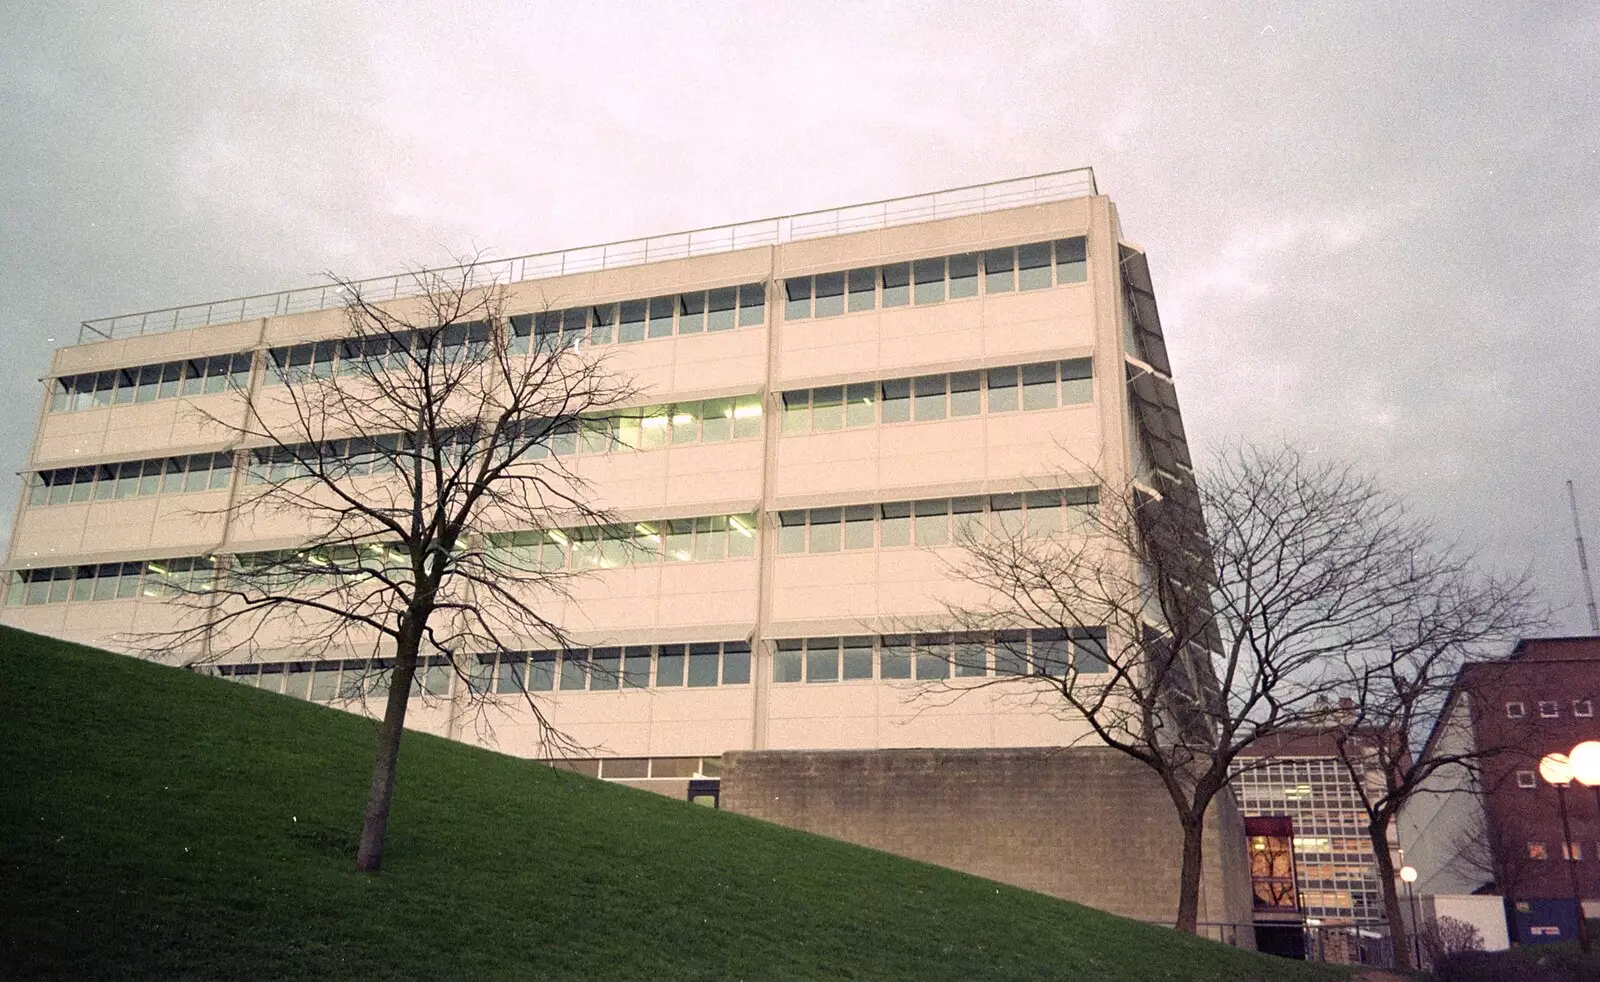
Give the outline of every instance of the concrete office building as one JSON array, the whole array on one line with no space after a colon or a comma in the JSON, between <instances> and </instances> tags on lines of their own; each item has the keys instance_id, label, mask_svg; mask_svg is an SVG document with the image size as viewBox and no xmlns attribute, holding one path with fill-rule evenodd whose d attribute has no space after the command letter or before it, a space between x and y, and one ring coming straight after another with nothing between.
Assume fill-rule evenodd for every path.
<instances>
[{"instance_id":1,"label":"concrete office building","mask_svg":"<svg viewBox=\"0 0 1600 982\"><path fill-rule=\"evenodd\" d=\"M574 442L559 448L594 489L595 503L656 537L627 563L551 541L553 561L593 570L552 615L589 651L536 651L477 669L482 686L507 698L491 732L462 723L462 685L441 665L419 680L409 725L524 756L544 756L536 727L517 710L522 688L535 690L556 726L604 754L575 765L593 774L681 791L690 777L714 777L729 751L992 750L1071 746L1086 734L1082 723L1020 698L1028 682L989 686L952 701L920 698L917 682L1020 672L1102 671L1099 632L1031 636L1025 664L1013 664L980 638L898 634L968 588L945 575L955 529L968 522L1022 521L1044 533L1071 534L1074 517L1097 502L1095 471L1157 487L1190 465L1145 255L1123 239L1115 207L1083 169L823 212L511 260L494 265L512 320L533 345L576 343L608 352L610 368L634 379L659 426L629 451ZM336 372L344 321L335 290L316 288L90 322L52 361L9 554L6 624L101 646L127 649L126 635L171 625L170 587L226 575L227 557L294 546L294 527L227 520L227 505L249 481L270 478L270 464L204 424L203 415L239 416L246 400L268 400L284 365ZM207 670L289 695L360 708L362 666L265 650L248 663L212 665Z\"/></svg>"}]
</instances>

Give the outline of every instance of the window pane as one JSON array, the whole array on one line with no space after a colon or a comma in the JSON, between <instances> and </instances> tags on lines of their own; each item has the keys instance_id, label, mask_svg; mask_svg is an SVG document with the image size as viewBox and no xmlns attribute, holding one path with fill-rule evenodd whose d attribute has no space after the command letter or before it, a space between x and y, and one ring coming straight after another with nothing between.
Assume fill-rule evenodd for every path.
<instances>
[{"instance_id":1,"label":"window pane","mask_svg":"<svg viewBox=\"0 0 1600 982\"><path fill-rule=\"evenodd\" d=\"M828 431L841 429L844 420L843 405L843 387L831 386L813 389L811 408L813 429L817 431Z\"/></svg>"},{"instance_id":2,"label":"window pane","mask_svg":"<svg viewBox=\"0 0 1600 982\"><path fill-rule=\"evenodd\" d=\"M948 380L946 375L921 376L914 380L915 399L914 404L916 420L921 421L945 419L947 414L946 392Z\"/></svg>"},{"instance_id":3,"label":"window pane","mask_svg":"<svg viewBox=\"0 0 1600 982\"><path fill-rule=\"evenodd\" d=\"M647 309L647 302L643 300L634 300L621 303L618 336L619 341L625 343L637 342L645 338L645 325Z\"/></svg>"},{"instance_id":4,"label":"window pane","mask_svg":"<svg viewBox=\"0 0 1600 982\"><path fill-rule=\"evenodd\" d=\"M669 336L673 333L674 310L677 303L677 297L652 297L648 302L649 306L648 311L649 322L648 327L648 337L655 338Z\"/></svg>"},{"instance_id":5,"label":"window pane","mask_svg":"<svg viewBox=\"0 0 1600 982\"><path fill-rule=\"evenodd\" d=\"M1022 533L1021 496L1014 494L990 496L990 511L995 533L1003 537L1009 537Z\"/></svg>"},{"instance_id":6,"label":"window pane","mask_svg":"<svg viewBox=\"0 0 1600 982\"><path fill-rule=\"evenodd\" d=\"M841 546L841 510L836 508L810 510L810 540L809 551L816 553L839 551Z\"/></svg>"},{"instance_id":7,"label":"window pane","mask_svg":"<svg viewBox=\"0 0 1600 982\"><path fill-rule=\"evenodd\" d=\"M114 393L114 403L119 405L133 403L137 388L137 369L125 369L116 371L116 387Z\"/></svg>"},{"instance_id":8,"label":"window pane","mask_svg":"<svg viewBox=\"0 0 1600 982\"><path fill-rule=\"evenodd\" d=\"M949 526L948 515L950 502L946 499L929 501L920 501L915 503L915 525L916 545L921 546L935 546L949 544Z\"/></svg>"},{"instance_id":9,"label":"window pane","mask_svg":"<svg viewBox=\"0 0 1600 982\"><path fill-rule=\"evenodd\" d=\"M839 638L810 638L806 643L806 681L810 683L839 681Z\"/></svg>"},{"instance_id":10,"label":"window pane","mask_svg":"<svg viewBox=\"0 0 1600 982\"><path fill-rule=\"evenodd\" d=\"M1056 367L1055 362L1022 366L1023 410L1034 410L1054 408L1057 404Z\"/></svg>"},{"instance_id":11,"label":"window pane","mask_svg":"<svg viewBox=\"0 0 1600 982\"><path fill-rule=\"evenodd\" d=\"M843 680L869 679L873 678L873 649L872 638L868 636L844 637L843 644L842 676Z\"/></svg>"},{"instance_id":12,"label":"window pane","mask_svg":"<svg viewBox=\"0 0 1600 982\"><path fill-rule=\"evenodd\" d=\"M693 519L681 519L665 522L665 533L666 557L668 561L686 562L693 560Z\"/></svg>"},{"instance_id":13,"label":"window pane","mask_svg":"<svg viewBox=\"0 0 1600 982\"><path fill-rule=\"evenodd\" d=\"M754 556L755 538L755 519L753 515L734 515L727 517L728 525L728 556L734 559Z\"/></svg>"},{"instance_id":14,"label":"window pane","mask_svg":"<svg viewBox=\"0 0 1600 982\"><path fill-rule=\"evenodd\" d=\"M990 250L984 253L985 285L985 292L990 293L1010 292L1015 289L1015 253L1013 249Z\"/></svg>"},{"instance_id":15,"label":"window pane","mask_svg":"<svg viewBox=\"0 0 1600 982\"><path fill-rule=\"evenodd\" d=\"M591 653L590 670L590 690L613 690L620 687L621 677L621 649L616 647L594 648Z\"/></svg>"},{"instance_id":16,"label":"window pane","mask_svg":"<svg viewBox=\"0 0 1600 982\"><path fill-rule=\"evenodd\" d=\"M1084 358L1060 362L1062 397L1062 405L1086 404L1092 401L1092 359Z\"/></svg>"},{"instance_id":17,"label":"window pane","mask_svg":"<svg viewBox=\"0 0 1600 982\"><path fill-rule=\"evenodd\" d=\"M1057 284L1080 283L1086 281L1086 237L1079 237L1055 241L1056 279Z\"/></svg>"},{"instance_id":18,"label":"window pane","mask_svg":"<svg viewBox=\"0 0 1600 982\"><path fill-rule=\"evenodd\" d=\"M760 325L765 322L765 283L760 283L742 285L738 288L739 304L739 313L738 320L739 326L751 326Z\"/></svg>"},{"instance_id":19,"label":"window pane","mask_svg":"<svg viewBox=\"0 0 1600 982\"><path fill-rule=\"evenodd\" d=\"M680 687L684 686L686 659L686 650L684 645L660 645L658 649L656 683L657 687Z\"/></svg>"},{"instance_id":20,"label":"window pane","mask_svg":"<svg viewBox=\"0 0 1600 982\"><path fill-rule=\"evenodd\" d=\"M884 423L902 422L910 419L911 405L911 383L909 379L883 381L881 388L881 418Z\"/></svg>"},{"instance_id":21,"label":"window pane","mask_svg":"<svg viewBox=\"0 0 1600 982\"><path fill-rule=\"evenodd\" d=\"M943 302L945 298L945 284L946 266L944 257L918 260L914 264L915 288L915 303L920 304Z\"/></svg>"},{"instance_id":22,"label":"window pane","mask_svg":"<svg viewBox=\"0 0 1600 982\"><path fill-rule=\"evenodd\" d=\"M1027 675L1027 632L1018 631L998 632L995 641L995 672L996 676L1005 675L1020 676Z\"/></svg>"},{"instance_id":23,"label":"window pane","mask_svg":"<svg viewBox=\"0 0 1600 982\"><path fill-rule=\"evenodd\" d=\"M555 674L558 657L558 651L534 651L531 655L527 680L528 691L550 691L554 686Z\"/></svg>"},{"instance_id":24,"label":"window pane","mask_svg":"<svg viewBox=\"0 0 1600 982\"><path fill-rule=\"evenodd\" d=\"M1016 410L1018 406L1017 368L1012 367L991 369L987 372L988 412L1003 412Z\"/></svg>"},{"instance_id":25,"label":"window pane","mask_svg":"<svg viewBox=\"0 0 1600 982\"><path fill-rule=\"evenodd\" d=\"M623 676L622 683L624 688L644 688L649 686L652 655L651 646L643 646L630 646L623 649Z\"/></svg>"},{"instance_id":26,"label":"window pane","mask_svg":"<svg viewBox=\"0 0 1600 982\"><path fill-rule=\"evenodd\" d=\"M876 301L877 270L873 268L862 268L848 271L848 310L852 312L875 309Z\"/></svg>"},{"instance_id":27,"label":"window pane","mask_svg":"<svg viewBox=\"0 0 1600 982\"><path fill-rule=\"evenodd\" d=\"M695 548L697 561L720 561L727 556L728 521L725 516L702 517L695 520Z\"/></svg>"},{"instance_id":28,"label":"window pane","mask_svg":"<svg viewBox=\"0 0 1600 982\"><path fill-rule=\"evenodd\" d=\"M565 652L562 658L560 676L560 690L581 690L587 687L588 665L586 658L587 652L580 649Z\"/></svg>"},{"instance_id":29,"label":"window pane","mask_svg":"<svg viewBox=\"0 0 1600 982\"><path fill-rule=\"evenodd\" d=\"M845 549L871 549L874 545L874 537L876 509L873 505L847 507L844 511L844 532L843 543Z\"/></svg>"},{"instance_id":30,"label":"window pane","mask_svg":"<svg viewBox=\"0 0 1600 982\"><path fill-rule=\"evenodd\" d=\"M811 298L812 282L810 277L798 277L785 280L786 303L785 308L785 320L808 319L811 315Z\"/></svg>"},{"instance_id":31,"label":"window pane","mask_svg":"<svg viewBox=\"0 0 1600 982\"><path fill-rule=\"evenodd\" d=\"M798 682L802 680L803 661L802 640L781 640L776 643L776 649L773 656L773 683Z\"/></svg>"},{"instance_id":32,"label":"window pane","mask_svg":"<svg viewBox=\"0 0 1600 982\"><path fill-rule=\"evenodd\" d=\"M505 653L500 656L495 691L500 694L510 694L524 691L526 676L527 655L522 653Z\"/></svg>"},{"instance_id":33,"label":"window pane","mask_svg":"<svg viewBox=\"0 0 1600 982\"><path fill-rule=\"evenodd\" d=\"M871 425L876 422L876 401L877 385L873 383L857 383L845 387L845 426L852 427Z\"/></svg>"},{"instance_id":34,"label":"window pane","mask_svg":"<svg viewBox=\"0 0 1600 982\"><path fill-rule=\"evenodd\" d=\"M778 553L799 553L805 551L806 543L806 512L802 510L779 512L779 530Z\"/></svg>"},{"instance_id":35,"label":"window pane","mask_svg":"<svg viewBox=\"0 0 1600 982\"><path fill-rule=\"evenodd\" d=\"M949 257L949 298L954 299L975 296L978 291L978 258L976 254L966 254Z\"/></svg>"},{"instance_id":36,"label":"window pane","mask_svg":"<svg viewBox=\"0 0 1600 982\"><path fill-rule=\"evenodd\" d=\"M1104 628L1089 628L1071 630L1076 671L1083 674L1097 674L1109 671L1109 664L1106 643L1106 633Z\"/></svg>"},{"instance_id":37,"label":"window pane","mask_svg":"<svg viewBox=\"0 0 1600 982\"><path fill-rule=\"evenodd\" d=\"M1055 677L1065 677L1069 663L1068 644L1066 632L1058 630L1036 630L1032 632L1032 657L1034 674Z\"/></svg>"},{"instance_id":38,"label":"window pane","mask_svg":"<svg viewBox=\"0 0 1600 982\"><path fill-rule=\"evenodd\" d=\"M954 637L954 674L958 677L979 677L987 675L987 644L981 635L962 634Z\"/></svg>"},{"instance_id":39,"label":"window pane","mask_svg":"<svg viewBox=\"0 0 1600 982\"><path fill-rule=\"evenodd\" d=\"M732 329L735 325L736 289L732 287L714 289L709 292L707 327L709 331L722 331Z\"/></svg>"},{"instance_id":40,"label":"window pane","mask_svg":"<svg viewBox=\"0 0 1600 982\"><path fill-rule=\"evenodd\" d=\"M739 396L733 403L733 424L732 437L738 439L760 436L762 429L763 406L760 395Z\"/></svg>"},{"instance_id":41,"label":"window pane","mask_svg":"<svg viewBox=\"0 0 1600 982\"><path fill-rule=\"evenodd\" d=\"M700 403L682 403L673 407L671 418L671 435L673 444L685 444L697 442L699 434L700 413L702 408Z\"/></svg>"},{"instance_id":42,"label":"window pane","mask_svg":"<svg viewBox=\"0 0 1600 982\"><path fill-rule=\"evenodd\" d=\"M725 442L731 438L733 429L734 401L730 398L706 400L702 405L701 438L704 442Z\"/></svg>"},{"instance_id":43,"label":"window pane","mask_svg":"<svg viewBox=\"0 0 1600 982\"><path fill-rule=\"evenodd\" d=\"M884 547L904 546L910 544L911 506L907 502L886 503L881 506L882 517L880 524L880 545Z\"/></svg>"},{"instance_id":44,"label":"window pane","mask_svg":"<svg viewBox=\"0 0 1600 982\"><path fill-rule=\"evenodd\" d=\"M1025 518L1027 534L1031 536L1046 536L1060 529L1061 497L1059 492L1049 491L1041 492L1030 492L1025 495L1026 514Z\"/></svg>"},{"instance_id":45,"label":"window pane","mask_svg":"<svg viewBox=\"0 0 1600 982\"><path fill-rule=\"evenodd\" d=\"M844 313L844 273L829 273L817 275L814 279L814 299L813 316L818 318L838 315Z\"/></svg>"},{"instance_id":46,"label":"window pane","mask_svg":"<svg viewBox=\"0 0 1600 982\"><path fill-rule=\"evenodd\" d=\"M750 647L748 642L728 642L723 645L724 651L723 658L722 685L739 685L748 684L750 679Z\"/></svg>"},{"instance_id":47,"label":"window pane","mask_svg":"<svg viewBox=\"0 0 1600 982\"><path fill-rule=\"evenodd\" d=\"M983 500L980 496L952 499L953 533L956 541L967 541L981 533L983 528Z\"/></svg>"},{"instance_id":48,"label":"window pane","mask_svg":"<svg viewBox=\"0 0 1600 982\"><path fill-rule=\"evenodd\" d=\"M679 334L699 333L705 329L706 293L681 294L678 298L678 325L677 330ZM732 313L731 309L726 312L731 323ZM729 307L733 306L731 297L729 297Z\"/></svg>"},{"instance_id":49,"label":"window pane","mask_svg":"<svg viewBox=\"0 0 1600 982\"><path fill-rule=\"evenodd\" d=\"M1018 288L1024 291L1045 288L1051 286L1051 248L1049 243L1036 243L1018 247Z\"/></svg>"},{"instance_id":50,"label":"window pane","mask_svg":"<svg viewBox=\"0 0 1600 982\"><path fill-rule=\"evenodd\" d=\"M911 662L913 651L910 638L906 636L887 636L883 638L880 653L880 668L879 677L883 679L909 679L911 675Z\"/></svg>"},{"instance_id":51,"label":"window pane","mask_svg":"<svg viewBox=\"0 0 1600 982\"><path fill-rule=\"evenodd\" d=\"M910 302L910 265L903 263L882 267L880 271L883 290L882 297L882 304L885 308L905 305Z\"/></svg>"},{"instance_id":52,"label":"window pane","mask_svg":"<svg viewBox=\"0 0 1600 982\"><path fill-rule=\"evenodd\" d=\"M810 389L782 393L784 411L783 420L783 432L787 434L794 433L807 433L810 429Z\"/></svg>"},{"instance_id":53,"label":"window pane","mask_svg":"<svg viewBox=\"0 0 1600 982\"><path fill-rule=\"evenodd\" d=\"M688 687L705 687L717 685L719 679L720 645L716 643L696 643L689 646Z\"/></svg>"},{"instance_id":54,"label":"window pane","mask_svg":"<svg viewBox=\"0 0 1600 982\"><path fill-rule=\"evenodd\" d=\"M609 304L590 308L590 339L593 344L602 345L612 343L613 337L618 319L618 307Z\"/></svg>"},{"instance_id":55,"label":"window pane","mask_svg":"<svg viewBox=\"0 0 1600 982\"><path fill-rule=\"evenodd\" d=\"M922 680L945 679L950 676L951 645L948 637L932 636L924 636L918 639L916 660L916 678Z\"/></svg>"}]
</instances>

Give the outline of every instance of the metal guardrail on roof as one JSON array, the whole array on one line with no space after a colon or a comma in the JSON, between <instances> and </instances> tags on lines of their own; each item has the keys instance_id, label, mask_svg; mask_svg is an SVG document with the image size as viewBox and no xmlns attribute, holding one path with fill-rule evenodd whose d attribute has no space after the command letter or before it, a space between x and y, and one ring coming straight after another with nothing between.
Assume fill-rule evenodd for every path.
<instances>
[{"instance_id":1,"label":"metal guardrail on roof","mask_svg":"<svg viewBox=\"0 0 1600 982\"><path fill-rule=\"evenodd\" d=\"M1097 191L1092 168L1081 168L825 210L474 264L473 285L485 286L711 254L838 234L890 227L1094 195ZM83 321L79 331L79 344L341 307L346 294L338 284L318 286ZM354 283L369 300L396 299L417 294L424 278L410 272L358 281ZM462 271L458 265L438 272Z\"/></svg>"}]
</instances>

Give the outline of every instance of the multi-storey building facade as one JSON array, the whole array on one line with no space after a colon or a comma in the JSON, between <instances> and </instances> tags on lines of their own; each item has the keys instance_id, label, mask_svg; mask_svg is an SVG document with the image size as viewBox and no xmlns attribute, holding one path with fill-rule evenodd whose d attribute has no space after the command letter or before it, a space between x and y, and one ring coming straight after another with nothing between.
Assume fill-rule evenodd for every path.
<instances>
[{"instance_id":1,"label":"multi-storey building facade","mask_svg":"<svg viewBox=\"0 0 1600 982\"><path fill-rule=\"evenodd\" d=\"M1361 795L1339 753L1333 731L1309 728L1283 733L1257 747L1235 764L1232 787L1241 811L1247 817L1285 817L1292 820L1292 848L1299 906L1310 924L1336 925L1383 924L1385 917L1378 871L1367 829L1368 819ZM1383 793L1376 784L1367 790L1374 799Z\"/></svg>"},{"instance_id":2,"label":"multi-storey building facade","mask_svg":"<svg viewBox=\"0 0 1600 982\"><path fill-rule=\"evenodd\" d=\"M1467 664L1459 673L1454 690L1423 751L1430 755L1487 754L1473 774L1456 767L1442 768L1429 787L1433 793L1416 796L1401 813L1400 832L1407 862L1418 870L1417 892L1425 895L1491 892L1519 901L1569 901L1573 895L1573 873L1591 916L1600 901L1600 798L1575 782L1565 792L1570 843L1562 831L1560 791L1540 777L1539 760L1549 753L1568 753L1579 742L1600 739L1595 709L1600 703L1600 637L1523 639L1506 660Z\"/></svg>"},{"instance_id":3,"label":"multi-storey building facade","mask_svg":"<svg viewBox=\"0 0 1600 982\"><path fill-rule=\"evenodd\" d=\"M975 522L1069 536L1106 481L1140 480L1153 490L1187 477L1189 461L1145 254L1123 240L1115 206L1096 192L1091 171L1075 171L913 198L508 261L493 267L513 333L534 350L575 344L599 352L641 392L637 413L551 441L621 531L514 540L545 562L587 572L548 613L579 643L578 651L531 650L475 666L467 681L442 664L421 673L407 724L528 757L547 754L524 700L534 694L555 726L600 753L573 766L604 777L669 787L714 775L728 751L1065 747L1085 738L1084 724L1031 697L1025 676L1104 671L1104 631L1025 633L1025 643L918 630L974 588L948 575L959 531ZM335 289L311 289L85 323L79 343L54 353L7 562L6 624L114 649L174 624L173 589L197 589L253 554L293 548L304 531L282 521L240 519L229 506L254 482L280 479L293 462L236 441L205 422L269 407L287 372L338 375L345 322ZM227 658L207 669L242 683L353 709L373 693L365 659L317 658L268 647L247 661ZM468 684L504 710L487 729L463 722ZM923 699L929 680L972 689L960 698ZM403 292L398 278L365 284L367 297Z\"/></svg>"}]
</instances>

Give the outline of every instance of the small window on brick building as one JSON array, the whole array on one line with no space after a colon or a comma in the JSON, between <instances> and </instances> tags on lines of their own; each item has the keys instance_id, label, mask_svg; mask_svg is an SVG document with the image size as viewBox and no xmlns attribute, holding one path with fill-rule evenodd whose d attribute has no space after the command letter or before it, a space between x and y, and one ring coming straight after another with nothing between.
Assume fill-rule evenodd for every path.
<instances>
[{"instance_id":1,"label":"small window on brick building","mask_svg":"<svg viewBox=\"0 0 1600 982\"><path fill-rule=\"evenodd\" d=\"M1519 788L1529 789L1537 787L1537 779L1534 771L1528 770L1521 770L1516 772L1516 781Z\"/></svg>"},{"instance_id":2,"label":"small window on brick building","mask_svg":"<svg viewBox=\"0 0 1600 982\"><path fill-rule=\"evenodd\" d=\"M1555 718L1559 716L1559 703L1555 701L1540 701L1538 705L1539 715L1543 718Z\"/></svg>"},{"instance_id":3,"label":"small window on brick building","mask_svg":"<svg viewBox=\"0 0 1600 982\"><path fill-rule=\"evenodd\" d=\"M1519 701L1515 701L1506 703L1506 715L1510 718L1521 718L1525 716L1525 707L1523 703Z\"/></svg>"},{"instance_id":4,"label":"small window on brick building","mask_svg":"<svg viewBox=\"0 0 1600 982\"><path fill-rule=\"evenodd\" d=\"M1529 859L1542 861L1547 859L1547 855L1545 843L1541 842L1528 842L1528 855Z\"/></svg>"},{"instance_id":5,"label":"small window on brick building","mask_svg":"<svg viewBox=\"0 0 1600 982\"><path fill-rule=\"evenodd\" d=\"M1583 860L1583 848L1581 842L1572 842L1563 844L1563 859L1577 861Z\"/></svg>"},{"instance_id":6,"label":"small window on brick building","mask_svg":"<svg viewBox=\"0 0 1600 982\"><path fill-rule=\"evenodd\" d=\"M1573 715L1576 717L1588 718L1593 717L1593 709L1591 700L1585 699L1583 700L1574 700L1572 704Z\"/></svg>"}]
</instances>

